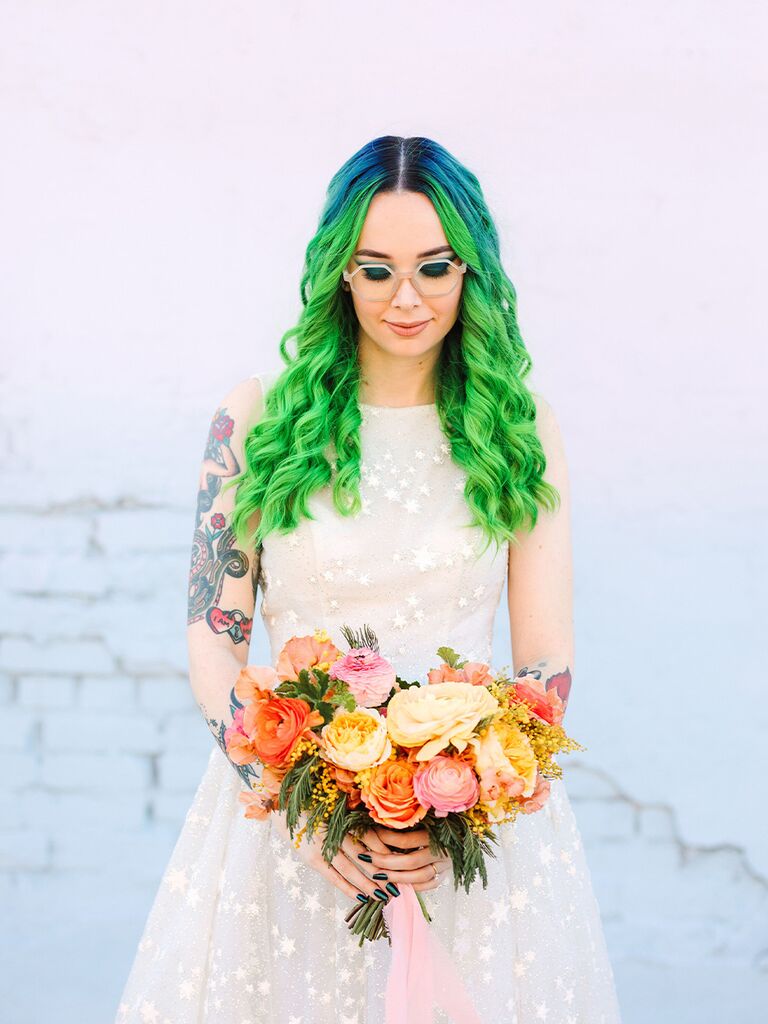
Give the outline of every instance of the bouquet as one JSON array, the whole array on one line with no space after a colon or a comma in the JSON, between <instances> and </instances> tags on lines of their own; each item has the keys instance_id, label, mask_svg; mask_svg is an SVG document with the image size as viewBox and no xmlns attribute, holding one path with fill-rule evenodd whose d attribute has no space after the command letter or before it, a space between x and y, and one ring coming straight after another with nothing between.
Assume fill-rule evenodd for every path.
<instances>
[{"instance_id":1,"label":"bouquet","mask_svg":"<svg viewBox=\"0 0 768 1024\"><path fill-rule=\"evenodd\" d=\"M442 663L428 672L428 684L403 680L381 654L375 633L366 624L361 631L340 627L350 650L339 651L325 631L290 639L281 650L276 666L245 666L231 693L232 725L221 728L223 745L250 788L239 795L246 817L264 821L274 810L284 810L292 841L297 848L304 834L322 833L322 855L330 864L348 833L359 839L374 823L393 829L426 828L432 853L452 859L454 886L468 889L478 875L487 887L486 856L494 856L495 826L541 809L549 796L550 780L563 774L553 757L560 752L583 748L562 729L564 705L558 693L529 675L514 679L484 663L465 661L449 646L436 649ZM346 917L350 928L362 942L390 936L384 903L358 903ZM415 893L425 919L431 919L420 893Z\"/></svg>"}]
</instances>

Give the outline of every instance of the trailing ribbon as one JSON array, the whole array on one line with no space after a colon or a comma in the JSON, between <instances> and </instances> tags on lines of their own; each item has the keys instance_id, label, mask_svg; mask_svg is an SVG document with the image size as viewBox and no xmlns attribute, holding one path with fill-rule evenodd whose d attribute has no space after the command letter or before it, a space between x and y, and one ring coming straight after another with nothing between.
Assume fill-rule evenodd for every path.
<instances>
[{"instance_id":1,"label":"trailing ribbon","mask_svg":"<svg viewBox=\"0 0 768 1024\"><path fill-rule=\"evenodd\" d=\"M387 901L383 908L383 913L390 935L392 946L392 956L386 985L385 1008L385 1024L432 1024L435 1004L445 1010L456 1024L483 1024L461 980L451 955L430 928L413 887L409 884L400 884L400 895Z\"/></svg>"}]
</instances>

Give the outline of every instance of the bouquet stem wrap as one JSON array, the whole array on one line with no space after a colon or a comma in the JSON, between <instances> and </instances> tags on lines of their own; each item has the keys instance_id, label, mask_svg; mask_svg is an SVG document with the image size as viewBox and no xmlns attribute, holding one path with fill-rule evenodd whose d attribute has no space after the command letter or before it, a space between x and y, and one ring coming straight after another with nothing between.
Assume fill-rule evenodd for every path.
<instances>
[{"instance_id":1,"label":"bouquet stem wrap","mask_svg":"<svg viewBox=\"0 0 768 1024\"><path fill-rule=\"evenodd\" d=\"M390 935L392 946L391 963L386 985L385 1006L385 1024L432 1024L435 1003L449 1014L455 1024L483 1024L457 972L452 956L432 931L424 916L414 889L410 884L400 884L400 897L389 900L383 907L383 913Z\"/></svg>"}]
</instances>

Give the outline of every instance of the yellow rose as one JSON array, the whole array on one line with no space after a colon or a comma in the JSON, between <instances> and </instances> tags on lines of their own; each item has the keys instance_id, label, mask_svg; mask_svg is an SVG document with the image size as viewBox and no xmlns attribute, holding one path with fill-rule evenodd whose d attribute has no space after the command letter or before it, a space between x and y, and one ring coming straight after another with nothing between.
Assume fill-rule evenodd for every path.
<instances>
[{"instance_id":1,"label":"yellow rose","mask_svg":"<svg viewBox=\"0 0 768 1024\"><path fill-rule=\"evenodd\" d=\"M499 711L499 703L484 685L476 686L466 682L449 681L404 689L395 693L387 706L386 726L392 740L402 746L421 748L415 756L417 761L427 761L452 743L459 751L463 751L480 719Z\"/></svg>"},{"instance_id":2,"label":"yellow rose","mask_svg":"<svg viewBox=\"0 0 768 1024\"><path fill-rule=\"evenodd\" d=\"M322 743L321 755L337 767L356 772L378 765L388 758L392 750L392 746L387 734L386 722L376 710L365 707L359 707L351 713L339 707L332 719L321 730Z\"/></svg>"}]
</instances>

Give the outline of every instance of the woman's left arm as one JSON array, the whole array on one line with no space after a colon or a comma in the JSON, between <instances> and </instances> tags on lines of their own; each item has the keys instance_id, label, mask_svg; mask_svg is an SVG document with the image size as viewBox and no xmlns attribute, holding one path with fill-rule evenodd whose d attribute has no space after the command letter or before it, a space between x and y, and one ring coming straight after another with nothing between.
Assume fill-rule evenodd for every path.
<instances>
[{"instance_id":1,"label":"woman's left arm","mask_svg":"<svg viewBox=\"0 0 768 1024\"><path fill-rule=\"evenodd\" d=\"M515 677L532 676L544 683L547 689L556 688L563 701L567 702L574 668L573 583L569 480L562 436L552 408L541 396L534 396L537 408L536 426L546 459L544 478L560 492L560 506L552 513L540 507L536 526L530 532L523 528L516 533L520 544L509 543L508 596L511 642Z\"/></svg>"}]
</instances>

